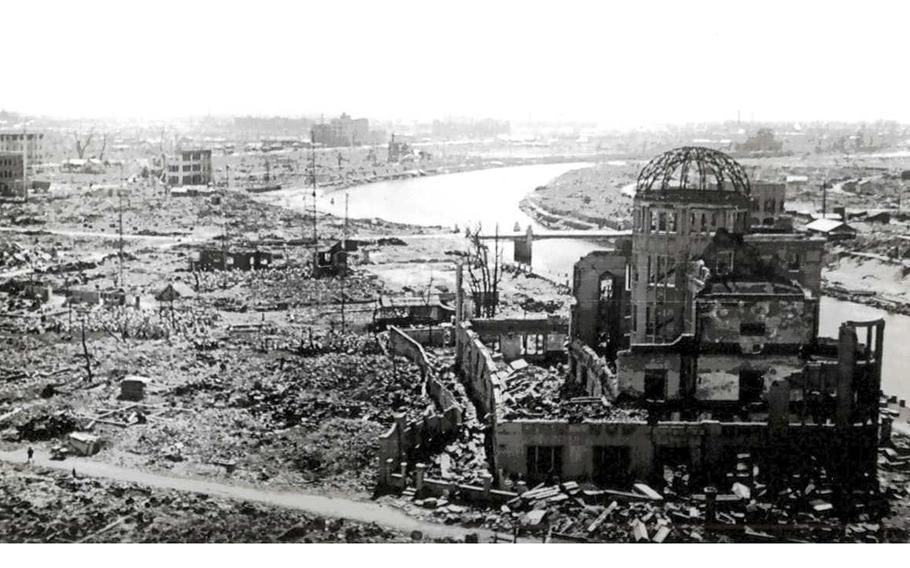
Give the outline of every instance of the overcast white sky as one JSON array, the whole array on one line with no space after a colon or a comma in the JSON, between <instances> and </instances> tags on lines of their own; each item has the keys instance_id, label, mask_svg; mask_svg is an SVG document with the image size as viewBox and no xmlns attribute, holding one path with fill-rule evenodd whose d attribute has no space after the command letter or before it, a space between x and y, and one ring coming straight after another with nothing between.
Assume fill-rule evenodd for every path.
<instances>
[{"instance_id":1,"label":"overcast white sky","mask_svg":"<svg viewBox=\"0 0 910 568\"><path fill-rule=\"evenodd\" d=\"M491 116L512 119L587 119L618 126L665 122L735 119L738 110L744 119L851 120L895 119L910 122L910 21L905 1L828 2L774 1L583 2L556 0L548 2L348 0L301 1L61 1L19 0L2 5L3 74L0 83L0 108L61 116L119 116L160 118L201 114L333 115L341 112L378 118L425 119L453 115Z\"/></svg>"}]
</instances>

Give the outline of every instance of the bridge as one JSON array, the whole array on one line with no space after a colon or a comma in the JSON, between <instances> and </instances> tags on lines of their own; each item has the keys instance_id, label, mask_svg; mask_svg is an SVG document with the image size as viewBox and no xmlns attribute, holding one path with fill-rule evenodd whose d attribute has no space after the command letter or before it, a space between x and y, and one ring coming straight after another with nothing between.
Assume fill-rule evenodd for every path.
<instances>
[{"instance_id":1,"label":"bridge","mask_svg":"<svg viewBox=\"0 0 910 568\"><path fill-rule=\"evenodd\" d=\"M530 225L525 232L513 231L494 233L480 233L479 238L483 240L511 240L514 244L513 261L530 265L532 256L532 245L534 240L555 239L608 240L624 237L631 237L632 230L604 229L597 229L541 230L535 233Z\"/></svg>"}]
</instances>

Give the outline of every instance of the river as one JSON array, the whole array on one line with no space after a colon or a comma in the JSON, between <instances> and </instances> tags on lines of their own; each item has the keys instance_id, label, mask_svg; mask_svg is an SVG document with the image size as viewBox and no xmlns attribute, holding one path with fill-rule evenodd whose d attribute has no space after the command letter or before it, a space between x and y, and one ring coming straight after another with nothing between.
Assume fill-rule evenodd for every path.
<instances>
[{"instance_id":1,"label":"river","mask_svg":"<svg viewBox=\"0 0 910 568\"><path fill-rule=\"evenodd\" d=\"M342 216L345 212L345 193L349 195L348 212L352 218L380 218L388 221L422 225L436 225L448 228L481 225L491 231L498 223L502 230L511 231L517 222L523 230L530 224L536 229L543 228L519 209L519 201L535 188L568 171L586 166L581 163L508 167L367 184L319 196L318 209ZM848 320L863 321L882 317L886 319L883 368L883 391L910 400L910 381L904 380L906 367L910 361L900 346L910 341L910 316L892 314L861 304L823 297L821 304L820 332L823 336L837 337L839 323ZM606 245L592 241L560 240L535 241L533 251L533 269L566 283L574 264L580 257ZM309 191L303 188L291 188L268 195L271 202L293 208L302 208L305 196L309 207ZM511 259L511 244L504 248L504 258Z\"/></svg>"}]
</instances>

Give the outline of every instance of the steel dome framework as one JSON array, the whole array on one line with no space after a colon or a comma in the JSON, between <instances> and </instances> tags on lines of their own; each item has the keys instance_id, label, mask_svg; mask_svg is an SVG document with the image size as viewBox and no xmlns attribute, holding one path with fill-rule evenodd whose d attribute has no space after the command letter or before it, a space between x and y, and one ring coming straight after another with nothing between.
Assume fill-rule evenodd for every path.
<instances>
[{"instance_id":1,"label":"steel dome framework","mask_svg":"<svg viewBox=\"0 0 910 568\"><path fill-rule=\"evenodd\" d=\"M703 147L687 146L671 150L656 157L646 164L639 174L636 186L637 192L657 191L671 189L729 191L748 195L751 190L749 179L743 167L731 157L720 151Z\"/></svg>"}]
</instances>

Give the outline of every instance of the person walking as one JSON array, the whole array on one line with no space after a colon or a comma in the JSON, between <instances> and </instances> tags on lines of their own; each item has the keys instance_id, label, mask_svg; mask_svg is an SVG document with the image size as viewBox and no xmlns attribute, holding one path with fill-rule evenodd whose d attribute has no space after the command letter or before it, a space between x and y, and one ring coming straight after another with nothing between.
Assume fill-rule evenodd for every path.
<instances>
[{"instance_id":1,"label":"person walking","mask_svg":"<svg viewBox=\"0 0 910 568\"><path fill-rule=\"evenodd\" d=\"M30 445L27 449L27 464L31 464L33 461L34 451L33 449Z\"/></svg>"}]
</instances>

